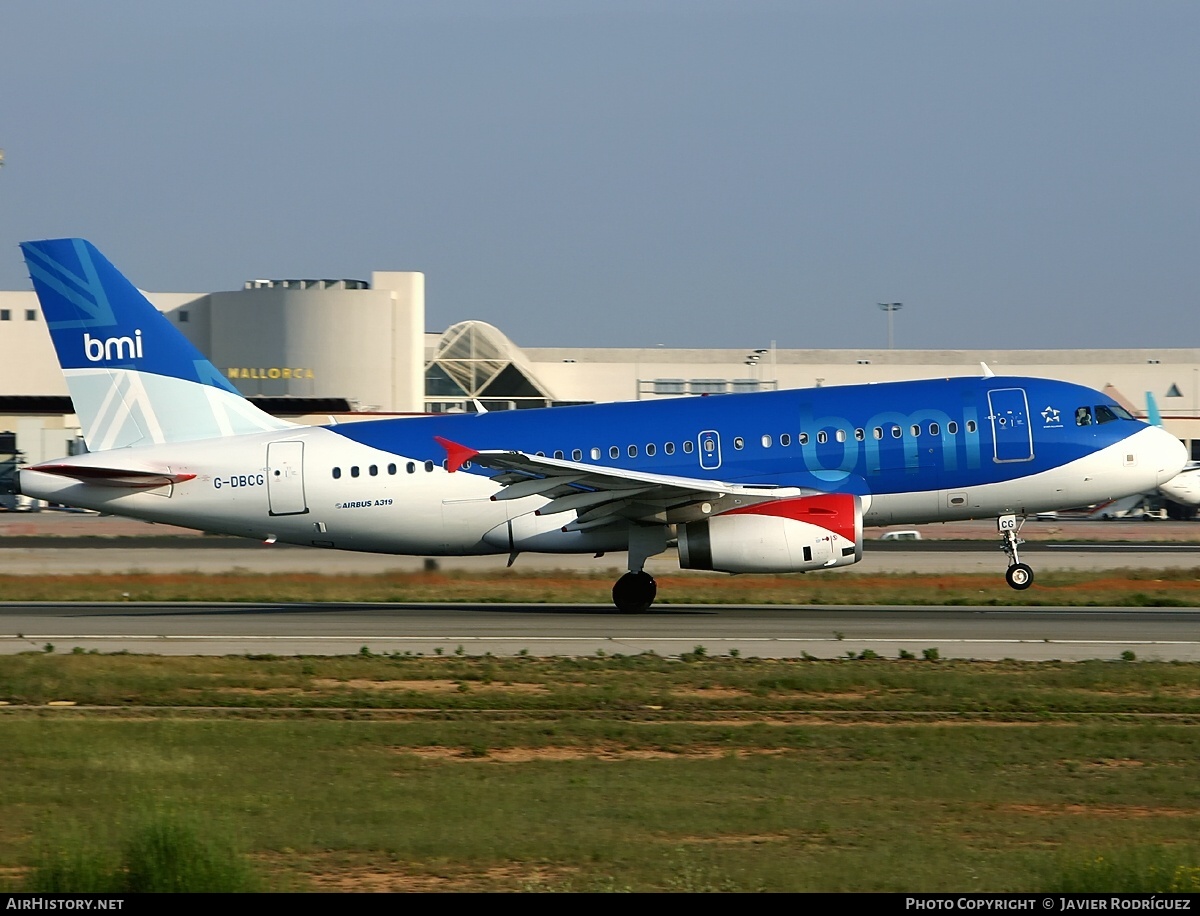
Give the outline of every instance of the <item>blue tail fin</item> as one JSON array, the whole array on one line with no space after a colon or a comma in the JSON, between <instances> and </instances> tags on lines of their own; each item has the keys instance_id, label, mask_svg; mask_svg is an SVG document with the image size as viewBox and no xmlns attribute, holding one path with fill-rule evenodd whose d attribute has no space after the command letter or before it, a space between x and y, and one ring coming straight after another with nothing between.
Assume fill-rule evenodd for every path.
<instances>
[{"instance_id":1,"label":"blue tail fin","mask_svg":"<svg viewBox=\"0 0 1200 916\"><path fill-rule=\"evenodd\" d=\"M201 353L90 243L81 239L61 239L21 243L23 253L89 448L94 451L138 445L192 440L291 427L250 404Z\"/></svg>"}]
</instances>

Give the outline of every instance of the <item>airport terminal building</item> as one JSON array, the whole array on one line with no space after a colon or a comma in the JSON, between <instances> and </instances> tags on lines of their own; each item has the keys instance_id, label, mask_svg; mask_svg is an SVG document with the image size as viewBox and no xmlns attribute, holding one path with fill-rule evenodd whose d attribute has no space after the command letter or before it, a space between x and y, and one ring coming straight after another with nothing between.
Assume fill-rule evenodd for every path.
<instances>
[{"instance_id":1,"label":"airport terminal building","mask_svg":"<svg viewBox=\"0 0 1200 916\"><path fill-rule=\"evenodd\" d=\"M554 348L521 348L490 323L468 319L438 333L425 330L425 275L415 272L377 271L368 279L250 279L240 290L208 293L146 293L151 302L216 365L241 392L277 416L323 423L332 414L342 421L369 416L475 410L474 400L490 410L643 399L652 399L979 374L984 362L997 374L1053 377L1107 391L1135 415L1146 416L1146 392L1153 392L1168 428L1188 444L1193 458L1200 458L1200 348L1088 350L778 350L769 345L706 350L654 346L639 348L589 348L584 340ZM46 460L80 450L79 427L33 291L0 291L0 467Z\"/></svg>"}]
</instances>

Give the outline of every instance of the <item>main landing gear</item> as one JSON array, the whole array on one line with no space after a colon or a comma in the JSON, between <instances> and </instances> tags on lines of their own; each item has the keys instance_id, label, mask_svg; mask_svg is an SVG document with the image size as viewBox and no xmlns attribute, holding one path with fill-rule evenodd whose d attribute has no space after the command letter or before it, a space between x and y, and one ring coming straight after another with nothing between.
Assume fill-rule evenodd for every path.
<instances>
[{"instance_id":1,"label":"main landing gear","mask_svg":"<svg viewBox=\"0 0 1200 916\"><path fill-rule=\"evenodd\" d=\"M666 550L669 531L665 526L657 525L634 526L629 529L628 566L629 571L616 582L612 590L613 603L621 613L642 613L648 610L656 597L658 583L643 569L646 559Z\"/></svg>"},{"instance_id":2,"label":"main landing gear","mask_svg":"<svg viewBox=\"0 0 1200 916\"><path fill-rule=\"evenodd\" d=\"M654 578L644 571L625 573L614 585L612 591L613 602L617 609L623 613L642 613L648 610L657 594L657 584Z\"/></svg>"},{"instance_id":3,"label":"main landing gear","mask_svg":"<svg viewBox=\"0 0 1200 916\"><path fill-rule=\"evenodd\" d=\"M1025 543L1019 536L1019 527L1015 514L998 517L998 529L1003 540L1002 548L1009 559L1009 565L1005 575L1006 580L1010 587L1017 590L1023 590L1028 588L1033 584L1034 576L1032 568L1019 560L1018 545Z\"/></svg>"}]
</instances>

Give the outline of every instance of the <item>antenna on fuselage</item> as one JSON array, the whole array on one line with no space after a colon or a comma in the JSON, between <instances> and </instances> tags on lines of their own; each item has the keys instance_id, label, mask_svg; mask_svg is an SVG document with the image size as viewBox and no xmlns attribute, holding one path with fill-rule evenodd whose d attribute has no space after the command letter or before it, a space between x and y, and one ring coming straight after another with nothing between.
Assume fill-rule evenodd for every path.
<instances>
[{"instance_id":1,"label":"antenna on fuselage","mask_svg":"<svg viewBox=\"0 0 1200 916\"><path fill-rule=\"evenodd\" d=\"M995 374L989 367L986 363L981 361L980 364L982 372L984 378L991 378L995 377Z\"/></svg>"}]
</instances>

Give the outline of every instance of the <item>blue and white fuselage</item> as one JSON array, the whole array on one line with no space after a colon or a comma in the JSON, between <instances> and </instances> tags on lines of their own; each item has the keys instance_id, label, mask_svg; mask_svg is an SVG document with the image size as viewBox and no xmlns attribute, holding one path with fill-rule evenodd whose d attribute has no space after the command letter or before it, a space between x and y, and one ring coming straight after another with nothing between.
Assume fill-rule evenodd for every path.
<instances>
[{"instance_id":1,"label":"blue and white fuselage","mask_svg":"<svg viewBox=\"0 0 1200 916\"><path fill-rule=\"evenodd\" d=\"M25 243L26 256L91 452L20 471L19 486L29 496L106 512L231 534L320 547L424 555L630 550L630 572L613 592L619 607L638 610L653 599L653 581L641 569L646 558L677 542L682 566L739 572L819 569L860 559L863 526L997 517L1016 568L1012 517L1092 503L1153 489L1176 475L1186 460L1178 439L1129 415L1109 397L1086 387L1045 379L992 376L915 381L481 414L369 420L324 426L295 427L261 413L241 396L94 248L79 239ZM1031 580L1018 571L1015 588Z\"/></svg>"}]
</instances>

